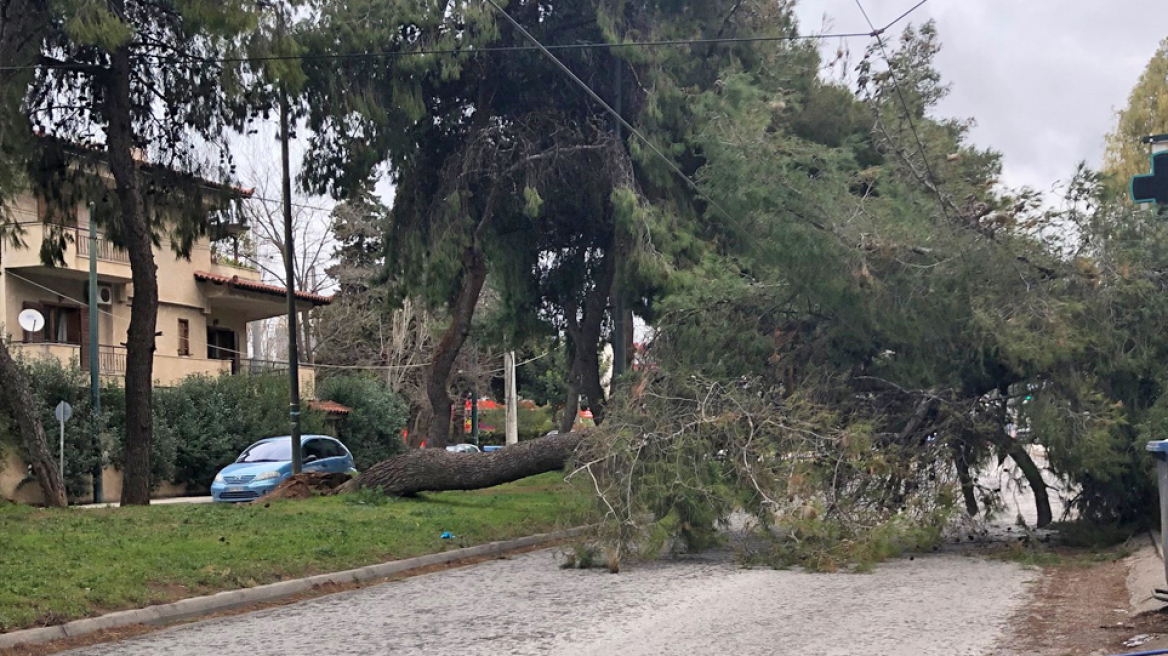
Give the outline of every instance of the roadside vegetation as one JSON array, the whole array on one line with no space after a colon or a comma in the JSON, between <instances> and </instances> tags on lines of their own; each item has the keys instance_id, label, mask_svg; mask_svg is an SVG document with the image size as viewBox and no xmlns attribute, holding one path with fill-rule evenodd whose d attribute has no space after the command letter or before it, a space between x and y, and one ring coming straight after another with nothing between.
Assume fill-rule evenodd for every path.
<instances>
[{"instance_id":1,"label":"roadside vegetation","mask_svg":"<svg viewBox=\"0 0 1168 656\"><path fill-rule=\"evenodd\" d=\"M547 474L486 490L429 494L407 499L361 494L247 506L207 505L170 505L102 510L42 509L13 504L0 506L0 631L5 632L216 592L335 571L564 528L561 519L581 502L559 474ZM454 539L441 539L443 532L454 534Z\"/></svg>"}]
</instances>

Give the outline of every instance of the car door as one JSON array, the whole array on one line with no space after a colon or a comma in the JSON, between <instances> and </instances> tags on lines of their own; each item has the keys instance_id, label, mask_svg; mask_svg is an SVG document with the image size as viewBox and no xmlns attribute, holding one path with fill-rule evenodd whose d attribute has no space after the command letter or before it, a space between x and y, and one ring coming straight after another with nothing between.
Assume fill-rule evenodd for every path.
<instances>
[{"instance_id":1,"label":"car door","mask_svg":"<svg viewBox=\"0 0 1168 656\"><path fill-rule=\"evenodd\" d=\"M327 471L327 458L325 454L325 449L324 440L316 439L312 439L304 442L302 446L303 468L304 471L318 472Z\"/></svg>"},{"instance_id":2,"label":"car door","mask_svg":"<svg viewBox=\"0 0 1168 656\"><path fill-rule=\"evenodd\" d=\"M326 455L325 459L327 471L341 473L347 472L349 468L347 453L345 449L340 443L333 440L321 440L324 444L323 448Z\"/></svg>"}]
</instances>

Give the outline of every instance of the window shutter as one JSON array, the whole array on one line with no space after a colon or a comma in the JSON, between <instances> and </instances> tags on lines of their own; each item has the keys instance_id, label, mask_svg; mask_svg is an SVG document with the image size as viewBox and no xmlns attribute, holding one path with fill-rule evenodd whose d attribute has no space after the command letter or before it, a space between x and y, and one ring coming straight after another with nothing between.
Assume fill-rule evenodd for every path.
<instances>
[{"instance_id":1,"label":"window shutter","mask_svg":"<svg viewBox=\"0 0 1168 656\"><path fill-rule=\"evenodd\" d=\"M178 338L179 336L178 353L181 356L190 356L190 328L188 319L178 319Z\"/></svg>"}]
</instances>

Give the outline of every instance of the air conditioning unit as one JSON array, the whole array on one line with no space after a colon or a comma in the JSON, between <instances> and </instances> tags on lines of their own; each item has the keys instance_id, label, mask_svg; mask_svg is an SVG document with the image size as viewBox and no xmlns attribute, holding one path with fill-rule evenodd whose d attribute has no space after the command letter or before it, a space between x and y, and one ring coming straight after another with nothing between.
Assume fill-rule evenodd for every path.
<instances>
[{"instance_id":1,"label":"air conditioning unit","mask_svg":"<svg viewBox=\"0 0 1168 656\"><path fill-rule=\"evenodd\" d=\"M100 306L111 306L114 301L115 295L113 287L110 285L103 285L99 284L97 291L97 304Z\"/></svg>"}]
</instances>

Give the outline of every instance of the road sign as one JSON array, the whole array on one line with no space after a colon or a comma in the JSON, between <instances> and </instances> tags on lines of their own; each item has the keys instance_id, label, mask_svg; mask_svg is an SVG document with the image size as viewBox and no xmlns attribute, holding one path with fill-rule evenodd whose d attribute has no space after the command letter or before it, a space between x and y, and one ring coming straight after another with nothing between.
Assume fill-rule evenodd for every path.
<instances>
[{"instance_id":1,"label":"road sign","mask_svg":"<svg viewBox=\"0 0 1168 656\"><path fill-rule=\"evenodd\" d=\"M1154 202L1161 205L1168 206L1168 152L1157 152L1151 156L1152 171L1150 174L1133 176L1131 183L1131 191L1134 202L1139 203L1145 203Z\"/></svg>"},{"instance_id":2,"label":"road sign","mask_svg":"<svg viewBox=\"0 0 1168 656\"><path fill-rule=\"evenodd\" d=\"M73 409L71 405L64 401L62 401L55 407L54 414L57 420L62 423L66 422L73 416Z\"/></svg>"},{"instance_id":3,"label":"road sign","mask_svg":"<svg viewBox=\"0 0 1168 656\"><path fill-rule=\"evenodd\" d=\"M61 479L64 483L65 475L65 424L73 416L73 409L71 405L65 401L61 401L54 409L54 415L58 421L60 429L60 442L59 446L60 452L59 463Z\"/></svg>"},{"instance_id":4,"label":"road sign","mask_svg":"<svg viewBox=\"0 0 1168 656\"><path fill-rule=\"evenodd\" d=\"M29 332L38 332L43 329L45 322L44 316L38 311L34 309L24 309L18 316L18 323L23 329Z\"/></svg>"}]
</instances>

